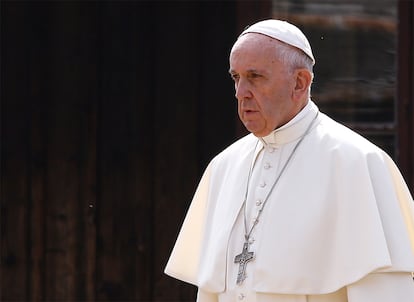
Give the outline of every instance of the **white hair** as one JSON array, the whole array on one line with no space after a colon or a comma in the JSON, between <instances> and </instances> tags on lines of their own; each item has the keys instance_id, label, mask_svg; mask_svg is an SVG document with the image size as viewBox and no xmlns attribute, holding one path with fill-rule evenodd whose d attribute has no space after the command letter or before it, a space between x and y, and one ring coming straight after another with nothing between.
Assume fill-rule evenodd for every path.
<instances>
[{"instance_id":1,"label":"white hair","mask_svg":"<svg viewBox=\"0 0 414 302\"><path fill-rule=\"evenodd\" d=\"M303 68L308 69L312 76L312 81L314 76L313 71L313 66L314 64L311 58L307 55L301 50L297 48L276 39L277 43L274 43L276 50L276 55L278 59L288 67L288 71L293 74L296 69ZM310 84L308 93L310 98L310 92L311 86Z\"/></svg>"},{"instance_id":2,"label":"white hair","mask_svg":"<svg viewBox=\"0 0 414 302\"><path fill-rule=\"evenodd\" d=\"M296 48L281 41L275 40L279 43L275 43L276 47L276 51L277 56L282 62L286 64L292 72L296 69L300 68L304 68L308 69L313 74L313 64L312 59L301 50Z\"/></svg>"}]
</instances>

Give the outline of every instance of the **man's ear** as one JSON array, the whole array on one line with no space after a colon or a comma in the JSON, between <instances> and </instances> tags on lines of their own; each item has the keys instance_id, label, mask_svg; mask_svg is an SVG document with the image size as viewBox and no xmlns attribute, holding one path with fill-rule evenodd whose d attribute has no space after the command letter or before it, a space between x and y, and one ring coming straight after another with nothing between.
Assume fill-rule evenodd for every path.
<instances>
[{"instance_id":1,"label":"man's ear","mask_svg":"<svg viewBox=\"0 0 414 302\"><path fill-rule=\"evenodd\" d=\"M307 96L308 90L311 84L313 76L311 72L308 70L304 68L300 69L297 69L294 74L295 84L292 97L293 96L294 100L300 100L304 98L304 96Z\"/></svg>"}]
</instances>

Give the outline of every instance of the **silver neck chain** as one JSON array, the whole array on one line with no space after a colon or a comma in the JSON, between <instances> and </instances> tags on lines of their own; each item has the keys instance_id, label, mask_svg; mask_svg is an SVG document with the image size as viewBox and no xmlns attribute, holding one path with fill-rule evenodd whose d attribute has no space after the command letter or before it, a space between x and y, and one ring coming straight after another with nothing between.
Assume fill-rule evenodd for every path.
<instances>
[{"instance_id":1,"label":"silver neck chain","mask_svg":"<svg viewBox=\"0 0 414 302\"><path fill-rule=\"evenodd\" d=\"M263 201L261 208L260 208L256 217L253 222L253 224L249 231L247 227L246 208L247 199L249 188L252 172L254 164L252 164L249 171L246 190L244 199L243 204L244 226L245 232L245 242L248 243L252 232L258 223L261 215L267 202L270 195L278 182L285 170L288 164L305 137L310 131L320 112L317 113L302 136L296 144L294 148L283 166L280 172L266 197ZM257 146L257 141L255 148L255 150ZM254 162L254 157L253 160Z\"/></svg>"}]
</instances>

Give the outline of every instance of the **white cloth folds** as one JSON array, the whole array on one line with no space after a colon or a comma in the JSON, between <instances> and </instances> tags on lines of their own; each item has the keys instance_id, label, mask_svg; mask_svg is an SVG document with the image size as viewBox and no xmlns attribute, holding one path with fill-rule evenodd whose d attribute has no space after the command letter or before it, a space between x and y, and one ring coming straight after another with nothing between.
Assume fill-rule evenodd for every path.
<instances>
[{"instance_id":1,"label":"white cloth folds","mask_svg":"<svg viewBox=\"0 0 414 302\"><path fill-rule=\"evenodd\" d=\"M332 293L357 282L372 273L397 272L414 272L414 210L412 198L397 168L388 155L368 141L320 112L310 132L304 139L270 196L260 222L261 232L257 248L252 285L254 291L261 294L318 295ZM242 205L250 166L258 138L250 134L234 143L214 158L207 168L201 180L166 268L165 272L174 277L198 286L203 292L222 293L226 290L226 268L229 262L227 255L229 237ZM303 133L316 114L318 108L312 102L312 109L300 123L295 124L296 130Z\"/></svg>"}]
</instances>

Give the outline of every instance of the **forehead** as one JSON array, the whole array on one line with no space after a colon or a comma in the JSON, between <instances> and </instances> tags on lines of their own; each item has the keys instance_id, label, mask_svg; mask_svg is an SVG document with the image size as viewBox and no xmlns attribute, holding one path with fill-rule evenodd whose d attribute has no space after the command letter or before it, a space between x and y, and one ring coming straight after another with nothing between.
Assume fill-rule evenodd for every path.
<instances>
[{"instance_id":1,"label":"forehead","mask_svg":"<svg viewBox=\"0 0 414 302\"><path fill-rule=\"evenodd\" d=\"M274 63L277 59L277 52L276 45L277 41L274 39L264 35L255 33L249 33L240 37L234 44L230 54L230 67L235 67L240 64L250 64L254 65L259 64L269 64Z\"/></svg>"}]
</instances>

